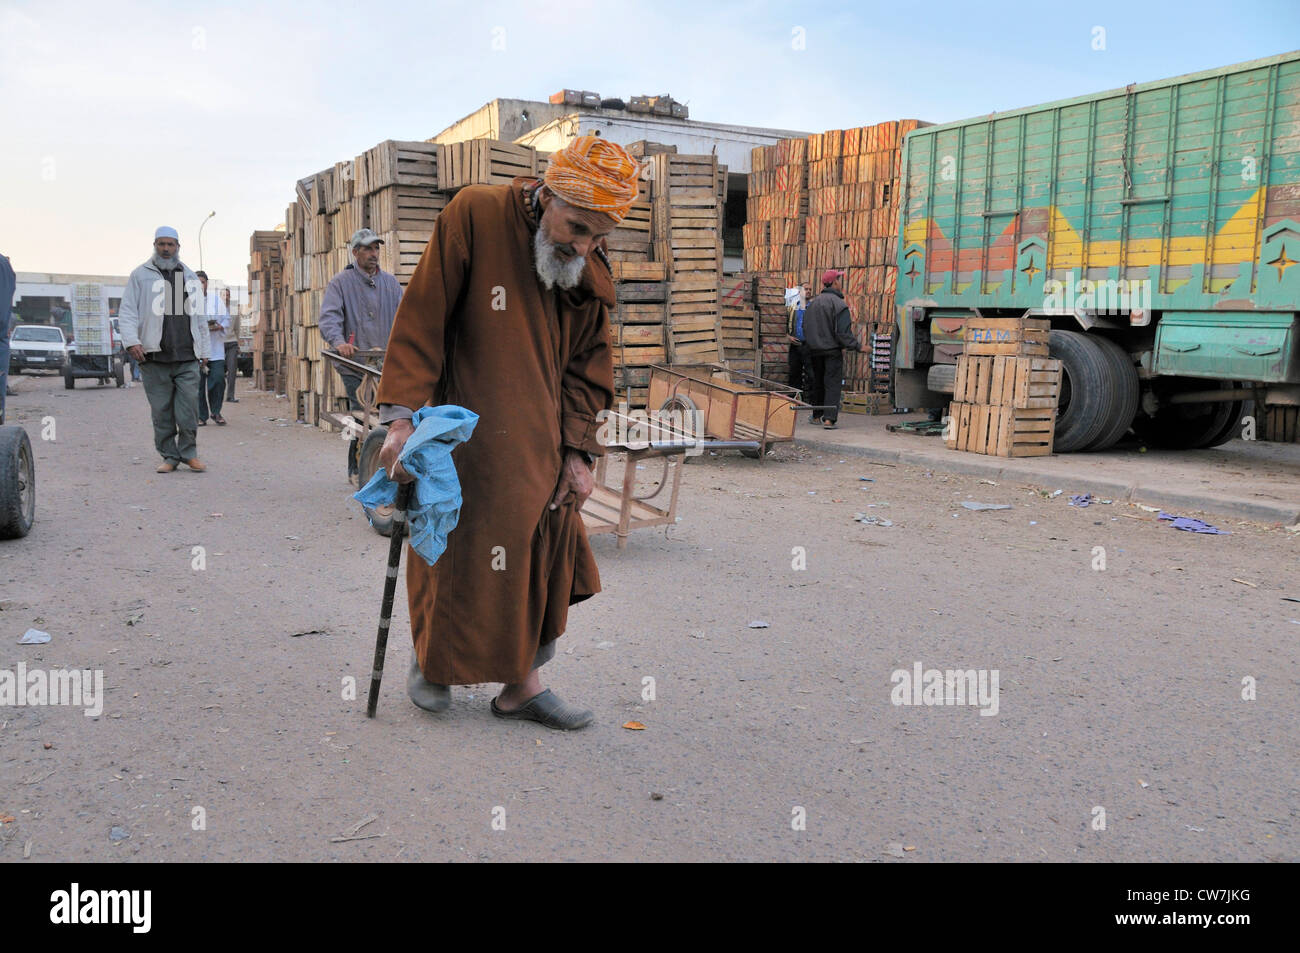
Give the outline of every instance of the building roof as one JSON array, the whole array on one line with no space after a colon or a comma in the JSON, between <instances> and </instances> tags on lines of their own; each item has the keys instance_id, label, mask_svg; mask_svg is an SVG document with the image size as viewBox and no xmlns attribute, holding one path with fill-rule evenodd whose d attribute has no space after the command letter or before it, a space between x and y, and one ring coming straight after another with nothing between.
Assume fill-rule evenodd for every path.
<instances>
[{"instance_id":1,"label":"building roof","mask_svg":"<svg viewBox=\"0 0 1300 953\"><path fill-rule=\"evenodd\" d=\"M735 174L751 171L750 150L757 146L772 144L782 139L807 136L803 131L733 125L628 111L624 109L574 106L537 101L497 98L441 131L430 141L448 143L481 138L493 138L533 146L544 151L555 151L580 135L597 134L622 144L643 140L677 146L680 153L705 154L716 151L720 162Z\"/></svg>"}]
</instances>

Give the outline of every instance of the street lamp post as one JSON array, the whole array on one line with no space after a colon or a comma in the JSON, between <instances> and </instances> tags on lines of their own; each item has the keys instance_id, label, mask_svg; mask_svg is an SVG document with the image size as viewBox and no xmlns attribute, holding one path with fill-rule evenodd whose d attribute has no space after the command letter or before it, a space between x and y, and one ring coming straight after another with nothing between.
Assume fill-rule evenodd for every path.
<instances>
[{"instance_id":1,"label":"street lamp post","mask_svg":"<svg viewBox=\"0 0 1300 953\"><path fill-rule=\"evenodd\" d=\"M208 220L215 216L215 209L205 218L200 226L198 233L198 239L200 259L199 262L200 266L200 270L203 270L202 233L202 231Z\"/></svg>"}]
</instances>

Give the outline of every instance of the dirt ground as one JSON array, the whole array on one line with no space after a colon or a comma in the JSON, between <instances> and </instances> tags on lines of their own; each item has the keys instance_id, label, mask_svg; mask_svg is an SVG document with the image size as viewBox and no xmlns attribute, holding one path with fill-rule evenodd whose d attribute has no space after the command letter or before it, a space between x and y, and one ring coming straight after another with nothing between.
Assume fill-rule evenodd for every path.
<instances>
[{"instance_id":1,"label":"dirt ground","mask_svg":"<svg viewBox=\"0 0 1300 953\"><path fill-rule=\"evenodd\" d=\"M377 719L363 717L387 548L348 496L342 440L290 421L288 401L242 389L225 428L201 428L198 447L209 472L158 475L144 391L21 376L8 409L32 436L37 464L37 522L28 538L0 544L0 667L103 669L107 696L98 719L70 707L0 707L0 861L544 860L1143 861L1297 861L1300 601L1300 533L1206 515L1231 535L1180 533L1134 505L1074 506L1029 487L785 448L761 464L730 453L686 466L676 527L635 533L621 554L610 535L593 538L606 591L571 611L569 631L543 675L562 697L595 709L596 725L571 735L491 717L492 686L456 687L451 711L435 716L412 707L403 691L410 642L402 587ZM893 705L892 672L924 668L998 671L998 708ZM47 645L16 644L29 626L51 633ZM967 511L961 500L1012 504L1008 510ZM857 513L892 521L887 527L854 521ZM348 677L357 681L357 699L343 698ZM52 417L56 440L39 439Z\"/></svg>"}]
</instances>

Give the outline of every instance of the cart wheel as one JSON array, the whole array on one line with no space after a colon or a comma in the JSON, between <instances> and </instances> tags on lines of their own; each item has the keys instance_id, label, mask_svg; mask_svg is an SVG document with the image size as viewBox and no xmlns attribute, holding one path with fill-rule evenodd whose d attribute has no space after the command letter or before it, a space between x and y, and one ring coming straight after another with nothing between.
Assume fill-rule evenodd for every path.
<instances>
[{"instance_id":1,"label":"cart wheel","mask_svg":"<svg viewBox=\"0 0 1300 953\"><path fill-rule=\"evenodd\" d=\"M35 495L34 465L31 446L25 429L19 426L0 426L0 539L17 539L28 534L34 519Z\"/></svg>"},{"instance_id":2,"label":"cart wheel","mask_svg":"<svg viewBox=\"0 0 1300 953\"><path fill-rule=\"evenodd\" d=\"M379 468L379 454L387 434L387 426L379 425L369 432L362 444L360 451L358 485L364 487ZM390 506L373 508L363 507L373 529L381 535L386 537L392 535L394 507Z\"/></svg>"},{"instance_id":3,"label":"cart wheel","mask_svg":"<svg viewBox=\"0 0 1300 953\"><path fill-rule=\"evenodd\" d=\"M766 452L766 445L762 445L759 449L743 449L739 452L744 456L751 459L762 459Z\"/></svg>"},{"instance_id":4,"label":"cart wheel","mask_svg":"<svg viewBox=\"0 0 1300 953\"><path fill-rule=\"evenodd\" d=\"M675 394L666 399L661 406L660 410L661 414L680 412L684 418L690 414L692 422L697 419L698 407L689 395ZM694 458L689 453L682 458L683 464L690 461ZM704 434L695 435L702 439Z\"/></svg>"},{"instance_id":5,"label":"cart wheel","mask_svg":"<svg viewBox=\"0 0 1300 953\"><path fill-rule=\"evenodd\" d=\"M71 390L75 389L75 378L70 371L66 370L63 373L65 389Z\"/></svg>"},{"instance_id":6,"label":"cart wheel","mask_svg":"<svg viewBox=\"0 0 1300 953\"><path fill-rule=\"evenodd\" d=\"M114 380L118 388L125 387L124 367L120 364L116 366L114 373Z\"/></svg>"}]
</instances>

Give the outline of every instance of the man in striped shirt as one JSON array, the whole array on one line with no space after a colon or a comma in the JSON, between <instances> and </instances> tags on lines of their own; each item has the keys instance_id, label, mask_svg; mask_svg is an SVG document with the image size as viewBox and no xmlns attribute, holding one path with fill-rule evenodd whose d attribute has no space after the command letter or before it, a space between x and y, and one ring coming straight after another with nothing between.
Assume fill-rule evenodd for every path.
<instances>
[{"instance_id":1,"label":"man in striped shirt","mask_svg":"<svg viewBox=\"0 0 1300 953\"><path fill-rule=\"evenodd\" d=\"M350 358L359 350L381 350L385 349L403 291L396 278L379 267L379 246L384 242L371 229L364 228L354 232L350 244L354 262L331 280L324 294L319 322L320 332L326 344L341 355ZM351 410L361 410L356 395L362 376L341 372ZM358 440L353 437L348 450L348 479L354 483L358 470Z\"/></svg>"}]
</instances>

